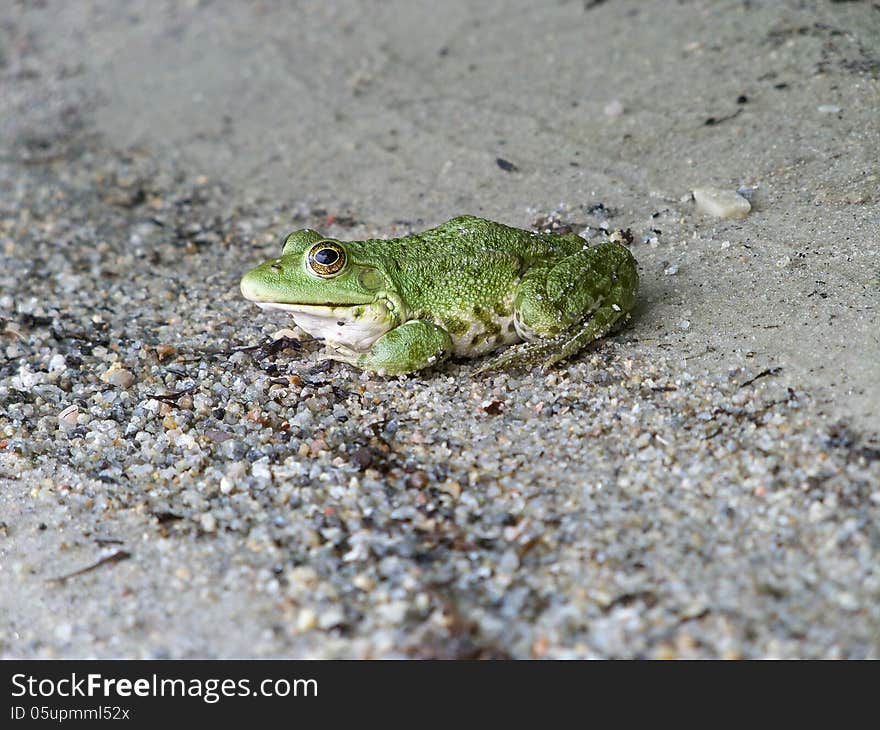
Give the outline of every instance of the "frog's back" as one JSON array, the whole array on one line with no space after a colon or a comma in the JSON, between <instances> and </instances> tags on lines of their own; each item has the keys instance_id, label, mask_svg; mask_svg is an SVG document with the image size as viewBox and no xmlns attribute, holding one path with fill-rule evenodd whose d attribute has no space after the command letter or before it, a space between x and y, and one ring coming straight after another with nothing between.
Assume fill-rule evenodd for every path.
<instances>
[{"instance_id":1,"label":"frog's back","mask_svg":"<svg viewBox=\"0 0 880 730\"><path fill-rule=\"evenodd\" d=\"M406 237L389 241L382 251L386 257L387 271L413 306L434 311L448 311L475 304L493 306L510 295L525 270L552 254L553 243L544 236L472 216L459 216L429 230Z\"/></svg>"},{"instance_id":2,"label":"frog's back","mask_svg":"<svg viewBox=\"0 0 880 730\"><path fill-rule=\"evenodd\" d=\"M524 266L530 266L557 256L564 256L574 252L584 244L583 240L576 236L561 236L554 234L542 234L512 227L486 219L463 214L418 235L431 244L435 250L442 250L450 246L454 251L469 250L482 254L489 252L518 256L522 261Z\"/></svg>"},{"instance_id":3,"label":"frog's back","mask_svg":"<svg viewBox=\"0 0 880 730\"><path fill-rule=\"evenodd\" d=\"M413 317L432 320L451 333L457 354L473 356L519 340L513 325L513 303L516 289L524 272L537 263L558 255L563 257L578 246L559 237L533 233L473 216L459 216L429 230L403 238L369 242L373 254L381 257L386 274L403 297Z\"/></svg>"}]
</instances>

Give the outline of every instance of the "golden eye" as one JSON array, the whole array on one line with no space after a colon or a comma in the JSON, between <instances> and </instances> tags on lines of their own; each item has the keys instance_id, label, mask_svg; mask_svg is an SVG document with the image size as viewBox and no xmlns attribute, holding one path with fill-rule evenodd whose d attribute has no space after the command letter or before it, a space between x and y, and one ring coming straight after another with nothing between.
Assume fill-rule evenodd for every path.
<instances>
[{"instance_id":1,"label":"golden eye","mask_svg":"<svg viewBox=\"0 0 880 730\"><path fill-rule=\"evenodd\" d=\"M338 274L344 268L346 261L346 255L344 249L336 242L326 240L315 244L309 252L307 259L307 263L310 270L317 275L324 278L330 278Z\"/></svg>"}]
</instances>

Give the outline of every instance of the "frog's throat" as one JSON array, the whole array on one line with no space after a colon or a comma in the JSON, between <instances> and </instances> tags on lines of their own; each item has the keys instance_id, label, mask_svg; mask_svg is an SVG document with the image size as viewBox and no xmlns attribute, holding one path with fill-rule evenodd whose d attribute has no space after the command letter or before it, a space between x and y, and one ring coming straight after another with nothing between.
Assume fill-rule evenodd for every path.
<instances>
[{"instance_id":1,"label":"frog's throat","mask_svg":"<svg viewBox=\"0 0 880 730\"><path fill-rule=\"evenodd\" d=\"M297 326L314 337L324 339L326 343L332 346L341 346L357 352L366 352L377 339L394 327L395 323L394 318L386 306L379 302L357 305L321 305L261 302L255 303L263 309L277 309L290 312Z\"/></svg>"}]
</instances>

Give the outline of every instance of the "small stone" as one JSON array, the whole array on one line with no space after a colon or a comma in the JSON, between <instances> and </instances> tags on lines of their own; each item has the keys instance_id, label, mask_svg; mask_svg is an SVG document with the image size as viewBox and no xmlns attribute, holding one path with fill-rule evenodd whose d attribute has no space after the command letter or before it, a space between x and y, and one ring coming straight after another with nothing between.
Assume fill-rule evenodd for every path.
<instances>
[{"instance_id":1,"label":"small stone","mask_svg":"<svg viewBox=\"0 0 880 730\"><path fill-rule=\"evenodd\" d=\"M604 108L604 114L610 118L616 118L621 116L624 112L624 106L620 100L615 99L609 102Z\"/></svg>"},{"instance_id":2,"label":"small stone","mask_svg":"<svg viewBox=\"0 0 880 730\"><path fill-rule=\"evenodd\" d=\"M461 497L462 489L461 484L457 481L453 480L448 480L440 486L440 490L450 495L453 499L457 500Z\"/></svg>"},{"instance_id":3,"label":"small stone","mask_svg":"<svg viewBox=\"0 0 880 730\"><path fill-rule=\"evenodd\" d=\"M344 623L344 615L342 609L337 606L331 606L321 613L318 619L318 626L323 630L327 630Z\"/></svg>"},{"instance_id":4,"label":"small stone","mask_svg":"<svg viewBox=\"0 0 880 730\"><path fill-rule=\"evenodd\" d=\"M204 531L210 533L215 531L217 526L217 521L213 514L209 513L205 513L201 515L200 520L201 526Z\"/></svg>"},{"instance_id":5,"label":"small stone","mask_svg":"<svg viewBox=\"0 0 880 730\"><path fill-rule=\"evenodd\" d=\"M79 409L75 404L69 406L60 412L57 417L61 423L67 426L76 426L79 415Z\"/></svg>"},{"instance_id":6,"label":"small stone","mask_svg":"<svg viewBox=\"0 0 880 730\"><path fill-rule=\"evenodd\" d=\"M104 372L100 377L102 381L123 388L128 388L134 383L135 379L134 375L129 371L122 368L118 362L114 362L107 371Z\"/></svg>"},{"instance_id":7,"label":"small stone","mask_svg":"<svg viewBox=\"0 0 880 730\"><path fill-rule=\"evenodd\" d=\"M272 475L271 474L268 457L265 457L254 462L252 466L251 473L255 478L263 480L270 480Z\"/></svg>"},{"instance_id":8,"label":"small stone","mask_svg":"<svg viewBox=\"0 0 880 730\"><path fill-rule=\"evenodd\" d=\"M684 319L679 322L679 326L681 330L686 330L690 328L691 323L688 319Z\"/></svg>"},{"instance_id":9,"label":"small stone","mask_svg":"<svg viewBox=\"0 0 880 730\"><path fill-rule=\"evenodd\" d=\"M677 264L672 263L666 266L664 270L664 275L677 275L679 268Z\"/></svg>"},{"instance_id":10,"label":"small stone","mask_svg":"<svg viewBox=\"0 0 880 730\"><path fill-rule=\"evenodd\" d=\"M216 429L206 429L204 434L207 439L216 443L221 443L234 437L228 432Z\"/></svg>"},{"instance_id":11,"label":"small stone","mask_svg":"<svg viewBox=\"0 0 880 730\"><path fill-rule=\"evenodd\" d=\"M297 618L297 628L300 633L314 629L317 625L317 615L313 610L306 608L299 611Z\"/></svg>"},{"instance_id":12,"label":"small stone","mask_svg":"<svg viewBox=\"0 0 880 730\"><path fill-rule=\"evenodd\" d=\"M52 356L48 364L48 371L51 373L63 371L66 367L66 361L65 356L59 353Z\"/></svg>"},{"instance_id":13,"label":"small stone","mask_svg":"<svg viewBox=\"0 0 880 730\"><path fill-rule=\"evenodd\" d=\"M402 623L406 617L408 606L406 602L402 601L395 601L388 604L377 606L375 610L380 617L390 624L395 625Z\"/></svg>"},{"instance_id":14,"label":"small stone","mask_svg":"<svg viewBox=\"0 0 880 730\"><path fill-rule=\"evenodd\" d=\"M155 351L156 351L157 359L161 362L175 355L176 355L176 350L173 346L161 344L156 346Z\"/></svg>"},{"instance_id":15,"label":"small stone","mask_svg":"<svg viewBox=\"0 0 880 730\"><path fill-rule=\"evenodd\" d=\"M821 501L816 500L812 503L808 511L808 518L809 522L814 523L821 521L828 515L828 511Z\"/></svg>"},{"instance_id":16,"label":"small stone","mask_svg":"<svg viewBox=\"0 0 880 730\"><path fill-rule=\"evenodd\" d=\"M741 195L733 191L705 187L703 188L696 188L692 191L698 210L706 214L723 219L744 218L750 213L751 206L748 200Z\"/></svg>"},{"instance_id":17,"label":"small stone","mask_svg":"<svg viewBox=\"0 0 880 730\"><path fill-rule=\"evenodd\" d=\"M350 455L350 462L361 471L369 467L373 459L373 455L369 448L365 447L361 447L354 450Z\"/></svg>"},{"instance_id":18,"label":"small stone","mask_svg":"<svg viewBox=\"0 0 880 730\"><path fill-rule=\"evenodd\" d=\"M821 105L817 107L817 112L824 114L836 114L841 112L841 107L836 105L828 104L826 105Z\"/></svg>"}]
</instances>

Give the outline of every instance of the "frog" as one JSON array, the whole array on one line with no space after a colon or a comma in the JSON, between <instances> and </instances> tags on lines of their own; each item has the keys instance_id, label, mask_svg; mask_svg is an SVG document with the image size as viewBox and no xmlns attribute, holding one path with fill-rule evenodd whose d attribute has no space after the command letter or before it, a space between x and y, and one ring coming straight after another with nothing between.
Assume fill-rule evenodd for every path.
<instances>
[{"instance_id":1,"label":"frog","mask_svg":"<svg viewBox=\"0 0 880 730\"><path fill-rule=\"evenodd\" d=\"M639 279L636 260L627 247L613 237L594 245L574 233L535 232L464 214L428 230L398 238L341 241L305 227L282 238L281 253L245 273L239 285L243 297L264 309L288 312L299 328L329 346L324 357L382 376L404 375L437 365L451 357L472 358L493 354L476 371L481 373L540 365L544 372L628 322L635 304Z\"/></svg>"}]
</instances>

